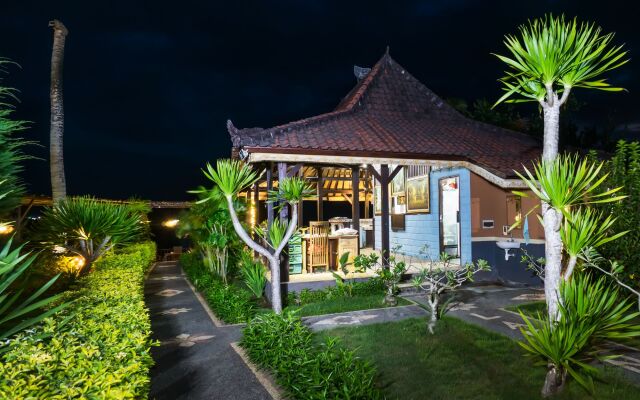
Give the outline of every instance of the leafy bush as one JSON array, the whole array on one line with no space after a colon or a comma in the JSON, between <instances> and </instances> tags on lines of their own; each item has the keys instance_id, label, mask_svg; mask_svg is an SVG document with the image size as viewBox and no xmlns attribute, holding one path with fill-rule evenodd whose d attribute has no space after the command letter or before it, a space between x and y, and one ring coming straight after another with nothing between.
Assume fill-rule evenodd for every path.
<instances>
[{"instance_id":1,"label":"leafy bush","mask_svg":"<svg viewBox=\"0 0 640 400\"><path fill-rule=\"evenodd\" d=\"M266 268L261 262L253 258L253 254L249 251L243 251L241 258L241 272L243 276L245 284L254 295L258 299L262 298L267 281L266 274Z\"/></svg>"},{"instance_id":2,"label":"leafy bush","mask_svg":"<svg viewBox=\"0 0 640 400\"><path fill-rule=\"evenodd\" d=\"M628 196L620 202L600 204L596 207L607 214L625 217L616 219L612 227L612 231L617 232L629 231L626 235L617 240L606 243L598 250L606 259L615 259L626 268L621 276L625 282L632 283L636 287L640 287L640 228L640 186L640 142L626 142L621 140L617 143L615 155L604 166L604 170L608 174L602 187L616 187L623 186L623 193Z\"/></svg>"},{"instance_id":3,"label":"leafy bush","mask_svg":"<svg viewBox=\"0 0 640 400\"><path fill-rule=\"evenodd\" d=\"M638 312L629 312L633 303L621 297L617 287L607 282L607 277L601 277L595 280L588 274L577 274L568 282L563 282L560 289L563 301L560 305L560 318L558 322L550 320L548 316L538 314L539 323L529 319L521 312L522 317L527 325L522 331L525 341L519 344L538 360L539 365L547 367L557 381L557 386L562 386L568 374L589 391L593 392L593 377L598 374L598 369L589 363L599 357L602 344L608 340L624 341L640 335L640 325L634 324L632 320L640 316Z\"/></svg>"},{"instance_id":4,"label":"leafy bush","mask_svg":"<svg viewBox=\"0 0 640 400\"><path fill-rule=\"evenodd\" d=\"M204 265L200 257L195 253L191 252L182 255L180 259L180 263L188 277L197 289L202 292L209 305L218 318L227 323L237 323L246 322L254 316L256 312L256 303L251 292L231 284L226 284L217 277L211 274Z\"/></svg>"},{"instance_id":5,"label":"leafy bush","mask_svg":"<svg viewBox=\"0 0 640 400\"><path fill-rule=\"evenodd\" d=\"M22 333L8 344L8 350L0 361L0 399L57 399L80 398L121 399L146 398L149 388L149 369L153 362L149 351L152 344L150 320L144 303L143 288L145 273L155 258L155 244L149 242L131 246L116 254L111 253L96 263L94 271L79 281L79 289L66 293L66 298L74 301L71 305L56 315L45 319L41 325L32 332Z\"/></svg>"},{"instance_id":6,"label":"leafy bush","mask_svg":"<svg viewBox=\"0 0 640 400\"><path fill-rule=\"evenodd\" d=\"M279 384L289 392L294 399L378 399L383 397L373 382L377 372L372 364L357 357L353 351L340 348L336 338L328 339L318 348L313 345L313 335L309 329L303 325L300 319L290 314L280 315L271 313L258 316L251 321L244 330L241 345L247 352L252 361L263 367L273 371Z\"/></svg>"}]
</instances>

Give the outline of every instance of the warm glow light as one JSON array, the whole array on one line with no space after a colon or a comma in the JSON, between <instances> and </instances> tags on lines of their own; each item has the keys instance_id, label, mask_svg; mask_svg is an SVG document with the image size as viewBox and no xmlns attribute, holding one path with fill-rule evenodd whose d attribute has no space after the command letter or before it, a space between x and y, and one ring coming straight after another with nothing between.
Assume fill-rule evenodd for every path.
<instances>
[{"instance_id":1,"label":"warm glow light","mask_svg":"<svg viewBox=\"0 0 640 400\"><path fill-rule=\"evenodd\" d=\"M249 211L250 215L250 225L252 229L255 227L256 223L256 205L253 197L252 196L250 203L250 207Z\"/></svg>"},{"instance_id":2,"label":"warm glow light","mask_svg":"<svg viewBox=\"0 0 640 400\"><path fill-rule=\"evenodd\" d=\"M12 233L14 231L14 227L13 226L8 224L4 224L0 223L0 235L4 235Z\"/></svg>"},{"instance_id":3,"label":"warm glow light","mask_svg":"<svg viewBox=\"0 0 640 400\"><path fill-rule=\"evenodd\" d=\"M83 256L75 256L77 257L73 257L72 262L74 266L78 269L80 269L85 265L86 261Z\"/></svg>"},{"instance_id":4,"label":"warm glow light","mask_svg":"<svg viewBox=\"0 0 640 400\"><path fill-rule=\"evenodd\" d=\"M167 220L162 223L163 226L169 228L174 228L178 225L179 221L178 219L169 219L171 220Z\"/></svg>"}]
</instances>

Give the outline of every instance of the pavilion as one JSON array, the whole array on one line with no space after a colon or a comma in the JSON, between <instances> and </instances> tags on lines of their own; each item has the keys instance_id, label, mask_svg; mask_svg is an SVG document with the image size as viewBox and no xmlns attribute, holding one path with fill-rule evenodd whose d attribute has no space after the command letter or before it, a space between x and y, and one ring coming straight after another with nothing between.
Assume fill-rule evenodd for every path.
<instances>
[{"instance_id":1,"label":"pavilion","mask_svg":"<svg viewBox=\"0 0 640 400\"><path fill-rule=\"evenodd\" d=\"M232 154L265 171L264 179L254 187L251 196L256 205L265 199L266 191L274 187L278 179L295 175L303 176L316 186L316 220L323 221L324 201L347 201L351 206L352 227L359 231L361 217L370 218L370 204L375 203L373 220L376 251L389 255L392 246L402 245L408 255L417 256L421 244L427 245L431 256L447 250L465 263L481 257L499 266L504 255L494 244L506 234L503 228L522 217L522 210L533 204L512 195L511 190L525 188L514 172L541 156L541 146L538 140L528 135L469 119L455 110L393 60L387 51L372 68L353 67L357 83L333 111L270 128L237 129L231 121L226 124L233 144ZM535 227L530 233L537 255L542 249L542 230ZM258 206L254 221L274 219L273 207L266 206L266 217ZM499 279L521 279L498 270L492 276ZM517 257L506 257L504 268L513 263ZM515 236L522 235L522 225L511 232ZM304 224L300 213L299 224Z\"/></svg>"}]
</instances>

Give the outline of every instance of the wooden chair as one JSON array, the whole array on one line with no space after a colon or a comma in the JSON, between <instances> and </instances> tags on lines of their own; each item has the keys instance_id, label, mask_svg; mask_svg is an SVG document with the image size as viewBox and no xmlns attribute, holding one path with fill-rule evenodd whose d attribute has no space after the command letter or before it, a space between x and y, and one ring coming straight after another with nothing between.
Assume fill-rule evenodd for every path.
<instances>
[{"instance_id":1,"label":"wooden chair","mask_svg":"<svg viewBox=\"0 0 640 400\"><path fill-rule=\"evenodd\" d=\"M309 231L309 242L307 250L307 267L312 274L315 267L324 267L328 272L329 268L329 241L330 223L322 221L311 221Z\"/></svg>"}]
</instances>

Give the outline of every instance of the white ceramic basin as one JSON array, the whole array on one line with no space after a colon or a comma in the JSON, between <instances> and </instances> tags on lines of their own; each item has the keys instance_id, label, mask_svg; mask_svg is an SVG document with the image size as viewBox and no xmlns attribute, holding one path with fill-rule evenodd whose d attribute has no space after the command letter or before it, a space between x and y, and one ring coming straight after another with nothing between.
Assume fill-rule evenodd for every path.
<instances>
[{"instance_id":1,"label":"white ceramic basin","mask_svg":"<svg viewBox=\"0 0 640 400\"><path fill-rule=\"evenodd\" d=\"M513 249L520 248L520 243L515 241L499 241L495 243L498 244L496 245L502 249L508 250L509 249Z\"/></svg>"}]
</instances>

